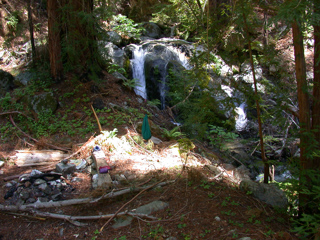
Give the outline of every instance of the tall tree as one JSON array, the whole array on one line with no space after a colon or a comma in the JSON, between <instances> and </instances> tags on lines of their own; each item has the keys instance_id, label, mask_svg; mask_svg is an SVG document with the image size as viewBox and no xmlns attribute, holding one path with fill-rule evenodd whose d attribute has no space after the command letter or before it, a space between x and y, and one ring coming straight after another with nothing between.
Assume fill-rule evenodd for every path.
<instances>
[{"instance_id":1,"label":"tall tree","mask_svg":"<svg viewBox=\"0 0 320 240\"><path fill-rule=\"evenodd\" d=\"M57 81L61 80L64 72L71 72L80 77L80 80L88 81L92 75L101 70L99 67L101 62L96 39L97 33L95 26L96 22L93 13L93 0L80 1L76 0L48 0L48 17L49 39L50 64L52 77Z\"/></svg>"},{"instance_id":2,"label":"tall tree","mask_svg":"<svg viewBox=\"0 0 320 240\"><path fill-rule=\"evenodd\" d=\"M50 64L51 74L52 78L56 81L61 81L63 77L63 68L61 54L61 41L60 37L61 33L61 15L59 11L61 4L62 6L62 1L58 0L47 0L48 23L48 30L49 46Z\"/></svg>"},{"instance_id":3,"label":"tall tree","mask_svg":"<svg viewBox=\"0 0 320 240\"><path fill-rule=\"evenodd\" d=\"M30 35L30 39L32 50L32 60L33 64L35 63L36 55L36 51L34 39L33 21L32 16L32 11L31 7L32 3L32 0L28 0L27 4L28 14L29 29Z\"/></svg>"}]
</instances>

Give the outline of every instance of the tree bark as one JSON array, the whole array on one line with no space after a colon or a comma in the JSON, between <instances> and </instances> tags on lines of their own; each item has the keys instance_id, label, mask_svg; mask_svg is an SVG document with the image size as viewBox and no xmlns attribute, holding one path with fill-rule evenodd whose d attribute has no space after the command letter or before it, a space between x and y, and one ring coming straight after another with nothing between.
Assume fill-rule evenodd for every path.
<instances>
[{"instance_id":1,"label":"tree bark","mask_svg":"<svg viewBox=\"0 0 320 240\"><path fill-rule=\"evenodd\" d=\"M318 152L320 149L320 26L319 22L318 22L314 24L314 79L313 94L312 117L312 131L314 134L315 139L317 148L316 149ZM313 161L312 162L312 168L315 169L320 169L320 157L314 157ZM315 0L314 9L314 13L316 14L320 14L320 0Z\"/></svg>"},{"instance_id":2,"label":"tree bark","mask_svg":"<svg viewBox=\"0 0 320 240\"><path fill-rule=\"evenodd\" d=\"M34 31L33 26L32 11L31 6L32 0L28 0L27 4L28 12L28 20L29 26L30 38L32 50L32 61L34 65L36 62L36 51L34 39Z\"/></svg>"},{"instance_id":3,"label":"tree bark","mask_svg":"<svg viewBox=\"0 0 320 240\"><path fill-rule=\"evenodd\" d=\"M310 161L308 161L306 153L306 147L308 143L309 138L307 135L308 132L310 132L310 110L307 85L306 76L306 66L304 52L303 40L303 36L299 25L297 21L294 21L292 25L293 38L295 61L295 67L297 84L298 98L299 110L300 132L300 161L302 169L310 169Z\"/></svg>"},{"instance_id":4,"label":"tree bark","mask_svg":"<svg viewBox=\"0 0 320 240\"><path fill-rule=\"evenodd\" d=\"M60 34L61 22L60 24L61 17L59 12L60 2L59 0L48 0L47 2L48 20L48 28L49 48L50 62L51 74L52 78L57 82L61 81L63 78L63 69L61 53L61 43Z\"/></svg>"},{"instance_id":5,"label":"tree bark","mask_svg":"<svg viewBox=\"0 0 320 240\"><path fill-rule=\"evenodd\" d=\"M246 17L245 13L243 13L243 17L244 21L245 29L247 35L248 41L248 45L250 58L250 62L253 76L255 93L255 100L256 104L257 114L259 129L260 142L261 152L261 157L264 164L264 183L268 184L269 175L271 178L272 174L270 174L269 164L266 158L265 154L263 137L262 126L260 108L258 91L257 90L257 83L255 75L255 71L254 66L252 53L250 36L249 35L249 31L246 19Z\"/></svg>"}]
</instances>

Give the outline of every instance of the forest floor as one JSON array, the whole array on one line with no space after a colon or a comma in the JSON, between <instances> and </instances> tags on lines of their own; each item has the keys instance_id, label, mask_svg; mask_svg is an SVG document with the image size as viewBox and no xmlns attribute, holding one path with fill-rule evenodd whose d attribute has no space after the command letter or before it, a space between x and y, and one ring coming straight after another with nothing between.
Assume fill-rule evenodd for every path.
<instances>
[{"instance_id":1,"label":"forest floor","mask_svg":"<svg viewBox=\"0 0 320 240\"><path fill-rule=\"evenodd\" d=\"M113 221L104 227L102 231L98 233L107 221L107 219L81 221L87 226L78 227L68 221L47 217L38 217L31 214L0 212L0 240L29 239L106 239L110 240L141 239L179 239L239 239L243 237L249 237L256 240L267 239L286 240L299 238L291 230L290 220L287 215L276 210L238 189L238 186L229 181L228 178L218 179L202 164L184 169L180 167L168 169L162 152L167 150L171 142L164 142L153 154L155 158L160 159L159 164L165 164L154 171L144 173L123 187L145 186L160 181L171 181L160 188L149 189L133 199L138 193L134 192L112 199L105 199L94 203L45 209L46 212L77 216L83 216L107 214L113 214L125 205L122 210L131 210L156 200L167 202L169 207L151 214L158 220L150 220L135 218L129 226L116 229L112 228ZM4 196L7 190L4 178L29 172L32 168L18 167L8 160L10 156L14 155L16 150L31 148L18 137L13 137L11 142L0 143L0 157L6 160L5 166L0 169L4 172L0 176L0 204L4 204ZM66 199L72 199L88 197L97 197L103 193L91 189L91 177L89 173L79 171L76 176L83 180L79 183L71 183L75 190L66 195ZM108 82L107 90L108 96L104 98L105 102L122 103L128 100L128 92L120 87L117 81L106 75ZM69 137L69 144L57 141L54 135L42 140L44 144L35 144L31 149L42 149L47 142L69 148L89 139L90 135L82 137ZM278 50L282 51L284 59L292 63L293 57L291 34L278 43ZM122 165L119 171L133 171L134 160L141 163L140 159L148 158L148 152L145 157L131 158L132 164ZM65 83L55 86L56 91L62 95L73 90ZM87 94L90 99L94 98L96 94L90 92L90 82L83 87L79 95ZM119 128L118 136L122 136L127 134L125 127L133 128L125 124ZM312 66L312 53L308 50L307 63ZM132 155L140 156L142 150L137 148ZM10 67L1 64L2 69L10 71ZM5 123L9 119L1 117L0 124ZM82 117L75 108L74 117ZM157 121L170 121L164 117ZM130 102L131 106L139 105L135 102ZM288 70L293 71L292 64ZM130 98L134 99L132 91ZM121 159L125 162L129 159ZM112 174L119 170L115 170Z\"/></svg>"},{"instance_id":2,"label":"forest floor","mask_svg":"<svg viewBox=\"0 0 320 240\"><path fill-rule=\"evenodd\" d=\"M160 135L155 135L163 140L161 144L156 146L151 153L154 163L157 167L152 171L136 174L136 177L120 188L133 188L137 186L148 186L159 181L163 182L173 181L159 188L149 189L133 199L139 193L134 191L116 198L101 200L95 203L91 203L40 210L46 212L75 216L86 216L106 214L115 214L120 208L124 207L121 211L131 210L159 199L169 205L165 209L152 213L158 220L151 220L138 218L134 219L130 225L113 230L114 219L99 232L108 219L92 220L82 220L88 225L79 227L66 220L44 217L39 217L31 213L25 214L18 212L12 213L0 212L0 239L49 239L140 239L177 239L239 239L246 236L256 240L265 239L299 239L291 230L290 220L287 215L276 210L243 192L229 178L218 178L203 165L207 164L199 157L195 158L199 165L183 168L181 159L174 163L168 152L173 142L164 140ZM28 172L30 168L16 166L9 158L19 149L46 149L46 143L68 148L86 142L94 132L84 136L68 136L64 134L56 136L49 136L35 144L20 134L12 137L12 142L0 143L0 157L6 160L6 165L0 169L4 172L0 177L0 204L4 203L4 196L7 191L5 177L22 174ZM154 111L147 104L136 101L135 93L121 86L118 80L107 74L105 74L108 84L100 91L109 93L103 98L104 102L120 104L131 99L130 106L138 108L142 105L150 111ZM130 156L116 156L116 152L107 151L106 154L119 160L111 174L133 172L140 168L135 165L150 163L150 153L136 146ZM75 190L65 195L65 199L75 199L89 197L95 198L105 193L97 191L91 188L91 174L84 172L78 172L73 175L82 179L81 182L69 182ZM118 127L118 137L137 134L134 130L133 125L126 123ZM62 95L72 91L73 86L65 82L55 86L56 92ZM86 94L90 98L95 98L97 94L90 92L90 82L83 84L79 96ZM79 103L70 116L70 121L75 117L82 117L83 106ZM169 122L170 118L160 112L152 120L156 123L163 122ZM0 117L0 124L4 124L11 120L7 117ZM66 114L66 109L62 107L56 110L62 114ZM103 124L102 129L112 131L111 125L105 128ZM70 142L64 143L65 137ZM87 109L92 102L82 104L88 104ZM119 186L113 189L118 191ZM199 149L197 144L195 152ZM222 158L218 159L223 162Z\"/></svg>"}]
</instances>

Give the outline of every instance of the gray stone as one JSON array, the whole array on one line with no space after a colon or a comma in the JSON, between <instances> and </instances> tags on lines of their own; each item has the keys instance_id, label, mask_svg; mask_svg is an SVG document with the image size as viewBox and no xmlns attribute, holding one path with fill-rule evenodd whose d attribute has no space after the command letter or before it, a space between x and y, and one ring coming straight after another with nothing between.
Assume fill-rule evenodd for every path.
<instances>
[{"instance_id":1,"label":"gray stone","mask_svg":"<svg viewBox=\"0 0 320 240\"><path fill-rule=\"evenodd\" d=\"M106 35L106 39L108 42L112 42L115 45L120 46L122 41L122 40L121 36L117 33L113 31L109 31L109 33L108 31Z\"/></svg>"},{"instance_id":2,"label":"gray stone","mask_svg":"<svg viewBox=\"0 0 320 240\"><path fill-rule=\"evenodd\" d=\"M0 161L0 168L4 166L5 162L4 161Z\"/></svg>"},{"instance_id":3,"label":"gray stone","mask_svg":"<svg viewBox=\"0 0 320 240\"><path fill-rule=\"evenodd\" d=\"M30 194L28 190L27 189L23 189L20 193L19 196L21 199L26 200L29 198Z\"/></svg>"},{"instance_id":4,"label":"gray stone","mask_svg":"<svg viewBox=\"0 0 320 240\"><path fill-rule=\"evenodd\" d=\"M152 135L151 140L155 145L161 144L159 143L162 143L162 140L153 136Z\"/></svg>"},{"instance_id":5,"label":"gray stone","mask_svg":"<svg viewBox=\"0 0 320 240\"><path fill-rule=\"evenodd\" d=\"M33 110L38 114L45 112L51 112L51 113L55 112L58 106L58 103L53 94L54 93L49 92L45 92L47 93L40 94L33 97L31 101L31 105Z\"/></svg>"},{"instance_id":6,"label":"gray stone","mask_svg":"<svg viewBox=\"0 0 320 240\"><path fill-rule=\"evenodd\" d=\"M27 86L32 79L33 79L34 75L33 73L26 71L24 72L22 72L17 75L14 80L14 84L20 87L22 87Z\"/></svg>"},{"instance_id":7,"label":"gray stone","mask_svg":"<svg viewBox=\"0 0 320 240\"><path fill-rule=\"evenodd\" d=\"M39 197L37 201L40 202L47 202L50 200L48 198L44 197Z\"/></svg>"},{"instance_id":8,"label":"gray stone","mask_svg":"<svg viewBox=\"0 0 320 240\"><path fill-rule=\"evenodd\" d=\"M56 171L59 173L61 173L65 175L74 173L76 170L76 165L69 163L65 164L60 162L61 163L56 164Z\"/></svg>"},{"instance_id":9,"label":"gray stone","mask_svg":"<svg viewBox=\"0 0 320 240\"><path fill-rule=\"evenodd\" d=\"M124 50L122 49L121 49L112 43L111 42L103 43L104 42L100 43L100 47L102 51L102 54L105 60L110 61L115 64L116 64L121 67L124 67L124 64L127 57Z\"/></svg>"},{"instance_id":10,"label":"gray stone","mask_svg":"<svg viewBox=\"0 0 320 240\"><path fill-rule=\"evenodd\" d=\"M38 186L39 190L40 190L44 192L47 187L48 187L47 183L43 183L39 185Z\"/></svg>"},{"instance_id":11,"label":"gray stone","mask_svg":"<svg viewBox=\"0 0 320 240\"><path fill-rule=\"evenodd\" d=\"M169 206L169 204L162 201L154 201L150 203L142 206L138 207L135 212L145 214L151 214L153 212L157 211L162 210L167 207Z\"/></svg>"},{"instance_id":12,"label":"gray stone","mask_svg":"<svg viewBox=\"0 0 320 240\"><path fill-rule=\"evenodd\" d=\"M41 184L46 183L46 181L42 179L36 179L34 182L35 187L36 186Z\"/></svg>"},{"instance_id":13,"label":"gray stone","mask_svg":"<svg viewBox=\"0 0 320 240\"><path fill-rule=\"evenodd\" d=\"M28 198L26 201L27 204L31 203L35 203L36 201L36 199L34 198Z\"/></svg>"},{"instance_id":14,"label":"gray stone","mask_svg":"<svg viewBox=\"0 0 320 240\"><path fill-rule=\"evenodd\" d=\"M240 184L240 189L245 192L251 192L253 196L268 204L269 204L274 207L282 208L286 208L288 204L288 201L284 192L275 185L271 184L257 183L250 180L243 180Z\"/></svg>"},{"instance_id":15,"label":"gray stone","mask_svg":"<svg viewBox=\"0 0 320 240\"><path fill-rule=\"evenodd\" d=\"M157 211L161 210L165 208L170 204L160 201L155 201L148 204L139 207L133 212L145 214L150 214L156 211ZM129 216L122 216L117 218L116 219L116 223L112 226L114 229L122 227L127 226L132 223L133 217Z\"/></svg>"},{"instance_id":16,"label":"gray stone","mask_svg":"<svg viewBox=\"0 0 320 240\"><path fill-rule=\"evenodd\" d=\"M241 238L237 239L239 240L251 240L251 238L249 237L243 237Z\"/></svg>"},{"instance_id":17,"label":"gray stone","mask_svg":"<svg viewBox=\"0 0 320 240\"><path fill-rule=\"evenodd\" d=\"M116 222L113 226L112 224L112 228L116 229L122 227L124 227L130 225L133 219L133 217L129 216L123 216L116 218L115 222L116 220Z\"/></svg>"},{"instance_id":18,"label":"gray stone","mask_svg":"<svg viewBox=\"0 0 320 240\"><path fill-rule=\"evenodd\" d=\"M142 35L148 37L152 38L157 39L161 38L161 31L160 27L156 24L151 22L144 22L146 23L142 23L141 25L145 30Z\"/></svg>"}]
</instances>

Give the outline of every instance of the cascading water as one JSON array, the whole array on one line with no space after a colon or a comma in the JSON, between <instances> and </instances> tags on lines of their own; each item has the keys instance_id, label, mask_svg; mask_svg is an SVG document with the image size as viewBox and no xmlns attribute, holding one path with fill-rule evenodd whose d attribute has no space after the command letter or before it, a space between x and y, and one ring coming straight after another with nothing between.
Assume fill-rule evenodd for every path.
<instances>
[{"instance_id":1,"label":"cascading water","mask_svg":"<svg viewBox=\"0 0 320 240\"><path fill-rule=\"evenodd\" d=\"M179 62L184 68L189 69L191 68L186 57L184 53L183 53L178 49L172 46L166 45L159 42L155 42L155 44L147 43L149 45L143 47L141 46L133 45L134 48L133 53L133 60L132 58L131 63L133 78L137 80L137 85L134 90L139 95L145 99L149 98L148 97L146 84L145 69L145 56L152 51L154 46L165 46L166 57L165 60L166 64L158 71L161 71L161 79L159 79L159 84L158 86L160 95L160 99L162 108L166 107L165 106L166 92L167 94L168 87L166 83L167 73L167 66L170 60L174 60Z\"/></svg>"},{"instance_id":2,"label":"cascading water","mask_svg":"<svg viewBox=\"0 0 320 240\"><path fill-rule=\"evenodd\" d=\"M248 120L247 120L245 111L244 111L246 104L244 103L243 102L240 106L235 109L238 114L238 118L236 120L236 130L238 131L242 131L246 128Z\"/></svg>"},{"instance_id":3,"label":"cascading water","mask_svg":"<svg viewBox=\"0 0 320 240\"><path fill-rule=\"evenodd\" d=\"M146 86L145 76L144 69L144 60L145 54L143 48L140 46L132 45L135 47L133 53L133 58L131 61L131 65L133 74L133 78L137 80L136 84L137 84L134 90L135 91L137 95L139 95L145 99L147 99Z\"/></svg>"}]
</instances>

